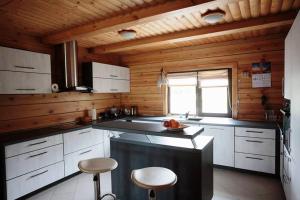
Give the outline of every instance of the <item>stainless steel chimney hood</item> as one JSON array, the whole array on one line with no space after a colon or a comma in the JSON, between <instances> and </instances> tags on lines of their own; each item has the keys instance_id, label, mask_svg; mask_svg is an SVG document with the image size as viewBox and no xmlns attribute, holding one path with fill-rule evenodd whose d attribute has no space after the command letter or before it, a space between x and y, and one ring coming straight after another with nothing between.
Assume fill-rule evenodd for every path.
<instances>
[{"instance_id":1,"label":"stainless steel chimney hood","mask_svg":"<svg viewBox=\"0 0 300 200\"><path fill-rule=\"evenodd\" d=\"M87 92L91 92L92 88L90 88L83 86L78 86L78 51L77 42L74 40L63 43L63 51L64 57L63 55L64 65L64 90L67 91L74 91Z\"/></svg>"}]
</instances>

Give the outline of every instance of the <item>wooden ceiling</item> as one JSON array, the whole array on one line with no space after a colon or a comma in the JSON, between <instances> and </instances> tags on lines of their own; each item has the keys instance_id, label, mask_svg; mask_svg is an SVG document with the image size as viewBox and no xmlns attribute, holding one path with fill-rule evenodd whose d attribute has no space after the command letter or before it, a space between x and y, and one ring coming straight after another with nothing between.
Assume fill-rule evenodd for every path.
<instances>
[{"instance_id":1,"label":"wooden ceiling","mask_svg":"<svg viewBox=\"0 0 300 200\"><path fill-rule=\"evenodd\" d=\"M53 44L59 43L67 40L76 39L80 46L91 48L98 53L109 53L114 52L126 54L169 48L195 45L239 39L277 33L287 32L297 11L300 7L300 0L217 0L213 1L197 0L79 0L0 0L0 26L7 31L19 32L42 38L43 42ZM215 9L219 7L227 13L224 19L218 25L208 25L200 16L208 9ZM137 32L137 36L134 40L126 41L117 33L122 29L132 29ZM166 42L157 42L159 40ZM231 29L236 31L229 31Z\"/></svg>"}]
</instances>

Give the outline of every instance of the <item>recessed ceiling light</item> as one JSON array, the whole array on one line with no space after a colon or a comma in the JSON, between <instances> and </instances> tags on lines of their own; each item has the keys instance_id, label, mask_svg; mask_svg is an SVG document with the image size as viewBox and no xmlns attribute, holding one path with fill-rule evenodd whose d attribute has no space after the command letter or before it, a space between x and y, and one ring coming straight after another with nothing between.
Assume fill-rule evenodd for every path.
<instances>
[{"instance_id":1,"label":"recessed ceiling light","mask_svg":"<svg viewBox=\"0 0 300 200\"><path fill-rule=\"evenodd\" d=\"M137 33L135 32L137 31L133 30L129 29L130 30L122 30L118 31L119 35L123 38L127 40L133 39L136 38Z\"/></svg>"},{"instance_id":2,"label":"recessed ceiling light","mask_svg":"<svg viewBox=\"0 0 300 200\"><path fill-rule=\"evenodd\" d=\"M213 10L207 10L205 13L201 14L201 16L203 19L203 20L209 24L215 24L221 21L225 15L226 14L225 11L222 10L218 8L219 9Z\"/></svg>"}]
</instances>

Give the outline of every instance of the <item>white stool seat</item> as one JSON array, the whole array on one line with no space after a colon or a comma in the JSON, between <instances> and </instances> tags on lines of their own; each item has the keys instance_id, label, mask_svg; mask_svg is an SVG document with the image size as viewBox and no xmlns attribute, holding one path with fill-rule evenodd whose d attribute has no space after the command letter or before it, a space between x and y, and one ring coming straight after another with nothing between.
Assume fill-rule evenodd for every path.
<instances>
[{"instance_id":1,"label":"white stool seat","mask_svg":"<svg viewBox=\"0 0 300 200\"><path fill-rule=\"evenodd\" d=\"M160 167L148 167L141 169L133 170L131 174L131 178L134 183L138 186L145 189L156 190L166 189L171 187L176 184L177 180L177 178L176 174L172 171L166 168Z\"/></svg>"},{"instance_id":2,"label":"white stool seat","mask_svg":"<svg viewBox=\"0 0 300 200\"><path fill-rule=\"evenodd\" d=\"M83 172L92 174L103 173L116 169L118 165L117 161L111 158L92 158L94 159L89 159L81 161L78 164L79 169Z\"/></svg>"}]
</instances>

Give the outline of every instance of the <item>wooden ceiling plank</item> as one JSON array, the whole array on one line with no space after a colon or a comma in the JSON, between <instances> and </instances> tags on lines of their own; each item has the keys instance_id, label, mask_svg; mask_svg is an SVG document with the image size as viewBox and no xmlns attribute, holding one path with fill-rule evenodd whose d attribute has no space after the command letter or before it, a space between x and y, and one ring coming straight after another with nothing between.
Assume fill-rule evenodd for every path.
<instances>
[{"instance_id":1,"label":"wooden ceiling plank","mask_svg":"<svg viewBox=\"0 0 300 200\"><path fill-rule=\"evenodd\" d=\"M292 7L294 9L299 9L300 7L300 0L295 0Z\"/></svg>"},{"instance_id":2,"label":"wooden ceiling plank","mask_svg":"<svg viewBox=\"0 0 300 200\"><path fill-rule=\"evenodd\" d=\"M46 43L54 44L62 42L67 40L76 39L83 37L91 36L106 32L115 31L136 25L154 21L162 18L168 16L176 15L181 12L190 12L191 9L195 9L195 6L188 0L176 0L159 5L134 11L125 15L121 15L104 20L95 21L95 22L76 27L54 34L44 37L43 40Z\"/></svg>"},{"instance_id":3,"label":"wooden ceiling plank","mask_svg":"<svg viewBox=\"0 0 300 200\"><path fill-rule=\"evenodd\" d=\"M245 19L249 19L251 17L250 8L249 0L245 0L243 1L239 1L240 8L241 10L241 14L244 20Z\"/></svg>"},{"instance_id":4,"label":"wooden ceiling plank","mask_svg":"<svg viewBox=\"0 0 300 200\"><path fill-rule=\"evenodd\" d=\"M293 7L294 0L284 0L282 6L281 11L286 11L290 9L291 9L292 5Z\"/></svg>"},{"instance_id":5,"label":"wooden ceiling plank","mask_svg":"<svg viewBox=\"0 0 300 200\"><path fill-rule=\"evenodd\" d=\"M251 15L253 18L261 16L260 15L260 0L250 0L250 7Z\"/></svg>"},{"instance_id":6,"label":"wooden ceiling plank","mask_svg":"<svg viewBox=\"0 0 300 200\"><path fill-rule=\"evenodd\" d=\"M272 0L261 0L261 16L265 16L269 14L271 9Z\"/></svg>"},{"instance_id":7,"label":"wooden ceiling plank","mask_svg":"<svg viewBox=\"0 0 300 200\"><path fill-rule=\"evenodd\" d=\"M280 12L282 6L283 0L272 0L271 9L271 13L275 14L276 13Z\"/></svg>"},{"instance_id":8,"label":"wooden ceiling plank","mask_svg":"<svg viewBox=\"0 0 300 200\"><path fill-rule=\"evenodd\" d=\"M229 8L229 9L232 14L233 19L236 21L240 21L242 18L241 11L238 3L236 2L231 2L228 4Z\"/></svg>"},{"instance_id":9,"label":"wooden ceiling plank","mask_svg":"<svg viewBox=\"0 0 300 200\"><path fill-rule=\"evenodd\" d=\"M245 21L231 22L233 23L214 25L216 26L209 26L197 29L183 31L156 36L151 37L147 38L128 41L108 45L97 48L93 48L93 51L97 53L107 53L112 52L127 51L138 48L144 48L150 45L157 44L163 45L168 42L173 41L186 41L198 39L218 36L236 33L248 31L257 30L275 27L280 26L288 26L292 24L295 17L297 13L295 11L287 12L275 15L256 18Z\"/></svg>"}]
</instances>

